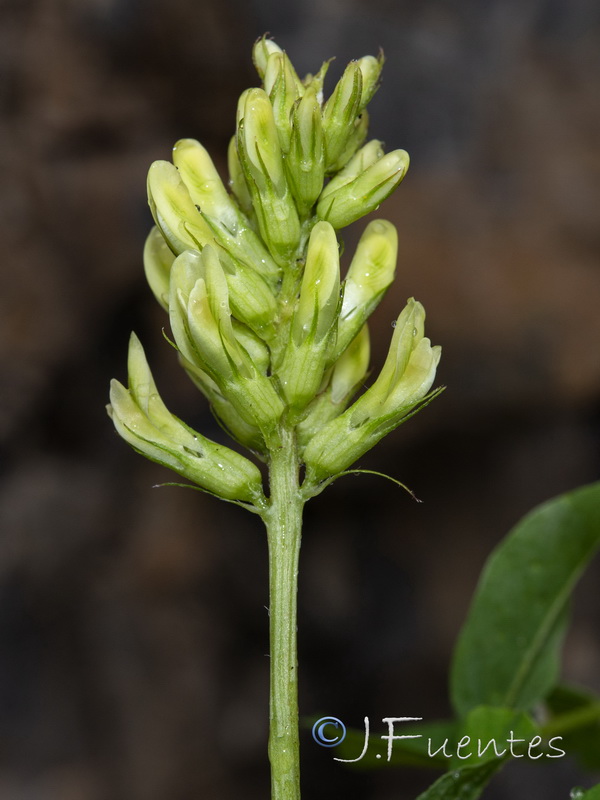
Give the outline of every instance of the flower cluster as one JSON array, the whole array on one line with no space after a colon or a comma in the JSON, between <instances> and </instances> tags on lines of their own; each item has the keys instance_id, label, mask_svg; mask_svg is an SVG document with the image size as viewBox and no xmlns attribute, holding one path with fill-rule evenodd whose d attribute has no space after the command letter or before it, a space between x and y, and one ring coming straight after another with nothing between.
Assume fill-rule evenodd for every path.
<instances>
[{"instance_id":1,"label":"flower cluster","mask_svg":"<svg viewBox=\"0 0 600 800\"><path fill-rule=\"evenodd\" d=\"M233 438L264 460L279 446L282 427L295 431L299 460L306 465L306 481L315 485L345 470L428 399L441 352L424 335L424 309L411 298L398 318L387 359L376 381L353 403L352 399L367 377L369 360L368 318L393 280L397 255L397 233L392 223L376 219L366 227L344 279L341 275L337 231L374 210L401 183L410 162L405 150L386 153L380 140L368 140L368 105L378 85L384 58L369 56L350 62L329 98L324 100L323 85L329 62L301 81L286 54L271 40L263 37L254 46L253 59L263 87L246 90L239 99L236 130L228 151L229 186L225 185L204 146L190 138L175 143L172 162L158 161L148 171L148 198L155 224L143 250L145 271L151 290L169 315L171 331L183 366L210 403L214 413ZM246 503L264 503L260 471L249 459L196 433L170 413L160 399L139 341L132 335L129 356L129 389L116 381L112 383L109 412L120 435L142 454L167 466L216 495Z\"/></svg>"}]
</instances>

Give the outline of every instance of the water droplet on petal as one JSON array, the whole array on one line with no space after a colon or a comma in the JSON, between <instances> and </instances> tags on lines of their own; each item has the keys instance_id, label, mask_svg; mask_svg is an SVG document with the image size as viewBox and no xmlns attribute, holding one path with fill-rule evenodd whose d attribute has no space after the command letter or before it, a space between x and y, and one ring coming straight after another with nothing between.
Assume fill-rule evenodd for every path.
<instances>
[{"instance_id":1,"label":"water droplet on petal","mask_svg":"<svg viewBox=\"0 0 600 800\"><path fill-rule=\"evenodd\" d=\"M395 319L391 324L392 328L396 328L397 324L397 322Z\"/></svg>"}]
</instances>

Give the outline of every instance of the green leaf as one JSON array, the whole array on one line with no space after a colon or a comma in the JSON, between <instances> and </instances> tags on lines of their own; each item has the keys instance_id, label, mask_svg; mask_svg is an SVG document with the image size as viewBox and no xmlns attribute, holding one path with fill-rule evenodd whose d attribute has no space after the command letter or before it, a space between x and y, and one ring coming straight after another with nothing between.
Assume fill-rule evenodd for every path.
<instances>
[{"instance_id":1,"label":"green leaf","mask_svg":"<svg viewBox=\"0 0 600 800\"><path fill-rule=\"evenodd\" d=\"M370 770L398 766L407 766L441 770L447 770L449 759L439 750L446 741L446 753L450 754L456 739L456 721L440 720L434 722L411 724L404 723L396 728L396 735L417 736L421 738L393 740L392 759L387 760L388 743L373 731L370 731L368 748L364 756L350 765L356 769ZM357 759L363 750L365 741L365 732L353 729L348 729L346 737L335 750L335 757L348 760Z\"/></svg>"},{"instance_id":2,"label":"green leaf","mask_svg":"<svg viewBox=\"0 0 600 800\"><path fill-rule=\"evenodd\" d=\"M569 597L577 581L600 544L600 482L563 495L540 506L520 521L490 557L482 575L467 619L455 650L451 674L451 692L453 704L459 715L464 715L479 704L528 710L545 696L556 681Z\"/></svg>"},{"instance_id":3,"label":"green leaf","mask_svg":"<svg viewBox=\"0 0 600 800\"><path fill-rule=\"evenodd\" d=\"M600 783L587 791L583 794L574 794L577 790L572 790L571 797L573 800L577 800L581 797L581 800L600 800Z\"/></svg>"},{"instance_id":4,"label":"green leaf","mask_svg":"<svg viewBox=\"0 0 600 800\"><path fill-rule=\"evenodd\" d=\"M557 686L546 699L546 706L551 715L543 730L545 736L561 735L562 739L561 746L586 769L600 771L600 698L585 690L568 686Z\"/></svg>"},{"instance_id":5,"label":"green leaf","mask_svg":"<svg viewBox=\"0 0 600 800\"><path fill-rule=\"evenodd\" d=\"M480 706L470 711L459 731L459 735L453 749L454 756L451 762L451 769L467 765L479 764L504 757L509 758L512 754L519 758L527 754L527 745L538 733L538 729L527 714L510 709Z\"/></svg>"},{"instance_id":6,"label":"green leaf","mask_svg":"<svg viewBox=\"0 0 600 800\"><path fill-rule=\"evenodd\" d=\"M485 787L496 772L504 762L498 758L475 766L467 766L445 774L424 792L418 796L417 800L477 800L481 795Z\"/></svg>"}]
</instances>

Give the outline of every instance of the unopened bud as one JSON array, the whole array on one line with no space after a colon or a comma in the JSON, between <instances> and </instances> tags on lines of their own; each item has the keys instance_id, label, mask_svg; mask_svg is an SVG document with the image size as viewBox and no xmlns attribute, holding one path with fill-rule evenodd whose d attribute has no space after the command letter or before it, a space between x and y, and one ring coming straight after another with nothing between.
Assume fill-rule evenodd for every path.
<instances>
[{"instance_id":1,"label":"unopened bud","mask_svg":"<svg viewBox=\"0 0 600 800\"><path fill-rule=\"evenodd\" d=\"M300 225L296 208L285 177L282 156L270 101L263 90L255 89L249 92L245 101L244 116L240 123L237 140L240 159L252 197L261 235L276 262L282 266L287 266L295 258L300 236Z\"/></svg>"},{"instance_id":2,"label":"unopened bud","mask_svg":"<svg viewBox=\"0 0 600 800\"><path fill-rule=\"evenodd\" d=\"M192 381L208 400L213 414L221 426L239 443L258 453L263 453L265 449L264 437L256 425L249 423L241 417L234 407L223 395L218 386L209 375L188 361L180 355L180 362Z\"/></svg>"},{"instance_id":3,"label":"unopened bud","mask_svg":"<svg viewBox=\"0 0 600 800\"><path fill-rule=\"evenodd\" d=\"M272 105L266 93L261 89L250 89L245 94L238 136L242 138L245 161L242 159L242 165L261 191L270 183L278 194L282 194L285 187L285 178L282 157Z\"/></svg>"},{"instance_id":4,"label":"unopened bud","mask_svg":"<svg viewBox=\"0 0 600 800\"><path fill-rule=\"evenodd\" d=\"M330 171L336 163L342 152L353 129L354 122L359 112L362 94L362 73L358 62L352 61L348 66L323 109L323 125L325 137L326 170Z\"/></svg>"},{"instance_id":5,"label":"unopened bud","mask_svg":"<svg viewBox=\"0 0 600 800\"><path fill-rule=\"evenodd\" d=\"M345 409L352 396L364 380L368 369L370 350L368 328L365 324L360 332L334 365L329 371L325 387L317 396L308 407L306 417L298 424L298 442L302 448L330 421L341 414Z\"/></svg>"},{"instance_id":6,"label":"unopened bud","mask_svg":"<svg viewBox=\"0 0 600 800\"><path fill-rule=\"evenodd\" d=\"M274 53L269 56L264 81L264 89L270 100L273 108L273 113L281 147L284 153L289 152L291 132L291 110L297 99L301 97L304 92L304 88L297 75L289 59L285 53Z\"/></svg>"},{"instance_id":7,"label":"unopened bud","mask_svg":"<svg viewBox=\"0 0 600 800\"><path fill-rule=\"evenodd\" d=\"M317 392L324 372L327 346L339 306L339 251L334 229L327 223L318 222L312 229L308 246L306 263L297 307L292 320L292 333L279 374L281 378L283 391L290 406L297 411L305 407Z\"/></svg>"},{"instance_id":8,"label":"unopened bud","mask_svg":"<svg viewBox=\"0 0 600 800\"><path fill-rule=\"evenodd\" d=\"M254 43L252 54L252 60L261 80L264 80L269 56L274 53L283 53L281 49L272 39L268 39L266 36L262 36Z\"/></svg>"},{"instance_id":9,"label":"unopened bud","mask_svg":"<svg viewBox=\"0 0 600 800\"><path fill-rule=\"evenodd\" d=\"M135 449L151 459L173 470L206 490L223 498L253 503L263 499L262 480L258 468L243 456L196 433L169 412L159 395L141 345L136 336L132 333L129 352L129 390L117 381L112 381L108 411L119 434Z\"/></svg>"},{"instance_id":10,"label":"unopened bud","mask_svg":"<svg viewBox=\"0 0 600 800\"><path fill-rule=\"evenodd\" d=\"M313 88L309 87L294 109L289 155L286 162L290 184L299 209L304 214L308 213L317 200L322 191L324 178L324 143L322 125L321 108Z\"/></svg>"},{"instance_id":11,"label":"unopened bud","mask_svg":"<svg viewBox=\"0 0 600 800\"><path fill-rule=\"evenodd\" d=\"M264 245L251 227L249 222L229 196L213 163L204 147L198 141L188 139L177 142L173 150L174 162L196 208L200 212L203 225L207 225L216 242L222 245L233 257L250 265L251 269L258 271L269 279L276 282L279 275L279 269Z\"/></svg>"},{"instance_id":12,"label":"unopened bud","mask_svg":"<svg viewBox=\"0 0 600 800\"><path fill-rule=\"evenodd\" d=\"M338 406L345 404L365 378L368 369L370 353L370 345L368 327L366 323L334 365L330 386L330 393L331 403Z\"/></svg>"},{"instance_id":13,"label":"unopened bud","mask_svg":"<svg viewBox=\"0 0 600 800\"><path fill-rule=\"evenodd\" d=\"M266 375L269 369L270 363L270 351L263 341L248 327L233 317L232 322L233 332L238 343L248 356L258 372Z\"/></svg>"},{"instance_id":14,"label":"unopened bud","mask_svg":"<svg viewBox=\"0 0 600 800\"><path fill-rule=\"evenodd\" d=\"M225 397L247 423L257 426L266 437L272 435L284 407L268 377L262 373L262 365L253 363L251 354L241 346L234 333L229 302L229 292L226 277L216 252L210 247L205 247L201 254L189 251L183 254L173 264L171 276L170 311L171 326L177 346L186 360L210 376Z\"/></svg>"},{"instance_id":15,"label":"unopened bud","mask_svg":"<svg viewBox=\"0 0 600 800\"><path fill-rule=\"evenodd\" d=\"M206 149L198 141L191 139L184 139L178 141L173 148L173 162L179 171L180 176L187 187L193 202L201 211L210 216L218 219L230 230L235 233L242 223L241 215L228 194L216 168Z\"/></svg>"},{"instance_id":16,"label":"unopened bud","mask_svg":"<svg viewBox=\"0 0 600 800\"><path fill-rule=\"evenodd\" d=\"M383 144L378 140L372 140L357 151L347 164L335 175L331 179L324 188L319 199L325 204L325 200L344 186L348 185L371 166L378 161L384 156Z\"/></svg>"},{"instance_id":17,"label":"unopened bud","mask_svg":"<svg viewBox=\"0 0 600 800\"><path fill-rule=\"evenodd\" d=\"M307 481L315 483L343 471L370 449L384 436L400 424L426 400L434 379L441 352L439 347L432 347L430 341L423 336L424 311L421 305L410 299L398 320L387 359L377 380L361 397L340 416L330 422L310 440L306 448L304 458L307 468Z\"/></svg>"},{"instance_id":18,"label":"unopened bud","mask_svg":"<svg viewBox=\"0 0 600 800\"><path fill-rule=\"evenodd\" d=\"M344 351L376 307L393 280L396 266L398 242L396 227L386 220L373 220L367 227L360 239L343 285L343 300L339 318L337 335L332 360Z\"/></svg>"},{"instance_id":19,"label":"unopened bud","mask_svg":"<svg viewBox=\"0 0 600 800\"><path fill-rule=\"evenodd\" d=\"M330 224L325 222L318 222L312 229L308 245L306 261L297 309L294 315L292 327L294 339L298 345L309 336L314 337L315 341L319 341L328 333L335 318L339 303L339 248L335 232Z\"/></svg>"},{"instance_id":20,"label":"unopened bud","mask_svg":"<svg viewBox=\"0 0 600 800\"><path fill-rule=\"evenodd\" d=\"M178 254L187 249L199 249L212 241L212 233L193 202L189 192L176 167L168 161L156 161L151 165L148 175L148 198L150 207L157 226L174 253Z\"/></svg>"},{"instance_id":21,"label":"unopened bud","mask_svg":"<svg viewBox=\"0 0 600 800\"><path fill-rule=\"evenodd\" d=\"M319 217L328 221L337 229L343 228L378 207L401 182L408 168L409 162L408 154L403 150L396 150L384 156L349 183L318 201L317 212Z\"/></svg>"},{"instance_id":22,"label":"unopened bud","mask_svg":"<svg viewBox=\"0 0 600 800\"><path fill-rule=\"evenodd\" d=\"M384 62L383 52L376 58L372 56L366 56L358 60L362 75L362 92L360 106L361 110L368 104L379 87L379 81Z\"/></svg>"},{"instance_id":23,"label":"unopened bud","mask_svg":"<svg viewBox=\"0 0 600 800\"><path fill-rule=\"evenodd\" d=\"M413 405L428 392L433 382L437 365L441 354L441 348L431 346L430 340L424 336L425 310L420 303L411 298L397 320L387 358L379 376L373 385L363 397L361 409L354 414L353 422L362 421L361 415L374 413L393 414L399 409Z\"/></svg>"},{"instance_id":24,"label":"unopened bud","mask_svg":"<svg viewBox=\"0 0 600 800\"><path fill-rule=\"evenodd\" d=\"M278 311L278 306L276 298L269 284L261 274L246 263L232 257L228 249L218 251L226 275L229 292L229 300L232 311L239 320L247 325L259 335L268 340L274 336L274 325Z\"/></svg>"},{"instance_id":25,"label":"unopened bud","mask_svg":"<svg viewBox=\"0 0 600 800\"><path fill-rule=\"evenodd\" d=\"M329 166L328 171L334 174L341 170L356 153L358 149L362 146L367 136L369 127L369 115L366 108L355 118L344 146L340 154L335 162Z\"/></svg>"},{"instance_id":26,"label":"unopened bud","mask_svg":"<svg viewBox=\"0 0 600 800\"><path fill-rule=\"evenodd\" d=\"M225 275L212 248L206 246L201 254L191 251L186 252L177 258L172 267L170 309L171 326L176 344L186 359L204 370L215 380L231 380L239 370L244 368L242 356L232 330L228 288Z\"/></svg>"},{"instance_id":27,"label":"unopened bud","mask_svg":"<svg viewBox=\"0 0 600 800\"><path fill-rule=\"evenodd\" d=\"M154 226L151 230L146 240L143 253L143 261L147 281L155 297L164 309L168 311L169 285L169 279L171 267L175 257L158 228Z\"/></svg>"}]
</instances>

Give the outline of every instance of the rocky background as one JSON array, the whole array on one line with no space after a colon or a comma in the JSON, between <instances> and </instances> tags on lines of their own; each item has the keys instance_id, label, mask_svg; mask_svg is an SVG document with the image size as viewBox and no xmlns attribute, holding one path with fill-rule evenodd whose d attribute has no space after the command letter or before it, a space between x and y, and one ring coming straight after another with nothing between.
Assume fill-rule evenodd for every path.
<instances>
[{"instance_id":1,"label":"rocky background","mask_svg":"<svg viewBox=\"0 0 600 800\"><path fill-rule=\"evenodd\" d=\"M425 502L419 506L389 483L365 476L342 480L308 506L300 592L301 710L304 715L334 715L358 726L364 716L416 715L431 720L447 713L447 662L484 558L507 530L535 503L598 477L600 466L600 103L600 8L594 0L395 0L292 0L4 0L0 5L0 229L3 277L0 295L0 797L4 800L261 800L268 796L266 550L263 532L250 515L192 491L152 487L170 475L137 456L115 435L104 411L110 377L124 379L127 338L133 327L145 343L160 387L171 409L207 435L220 436L207 409L174 361L160 331L166 320L144 283L140 250L151 222L145 199L145 173L152 159L167 158L175 139L192 135L224 158L239 92L256 82L249 55L253 39L269 29L303 73L335 54L334 77L348 60L384 47L387 58L384 85L373 103L371 134L412 153L410 175L381 212L399 225L399 279L374 318L375 363L381 365L398 308L413 294L428 308L428 334L445 348L439 378L449 389L426 412L380 445L361 465L389 472L410 485ZM358 775L346 771L303 734L304 782L309 799L412 800L433 776L389 769ZM563 671L570 680L600 690L598 563L579 588ZM490 800L562 799L582 778L568 758L547 767L509 768L486 793Z\"/></svg>"}]
</instances>

